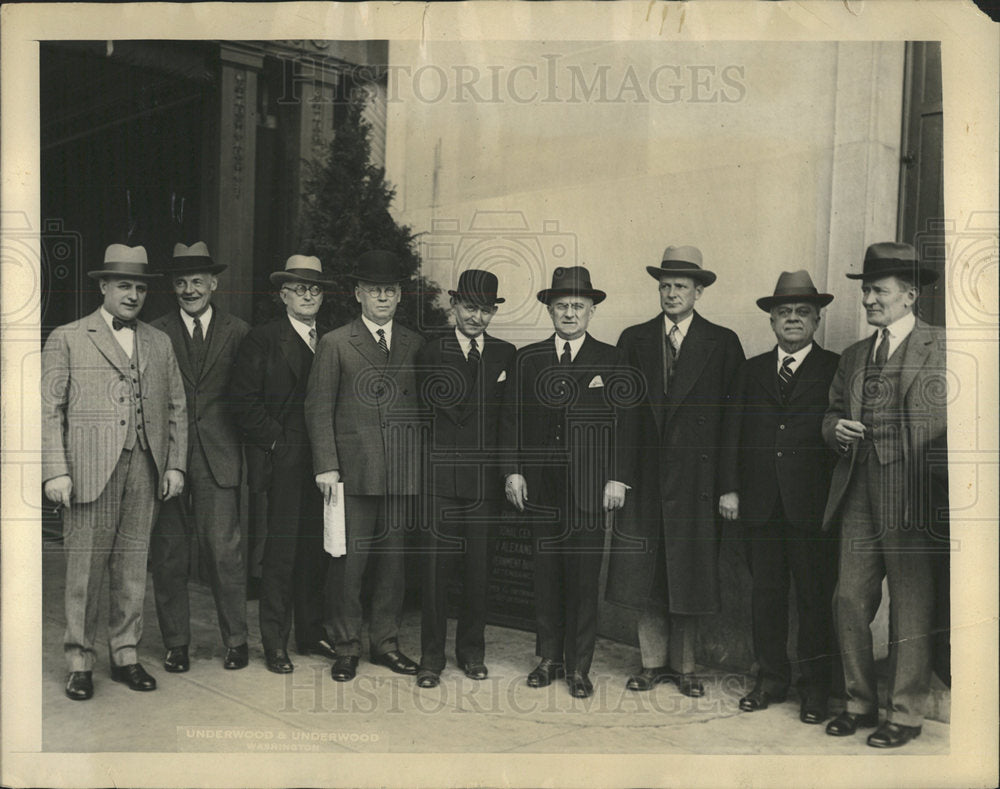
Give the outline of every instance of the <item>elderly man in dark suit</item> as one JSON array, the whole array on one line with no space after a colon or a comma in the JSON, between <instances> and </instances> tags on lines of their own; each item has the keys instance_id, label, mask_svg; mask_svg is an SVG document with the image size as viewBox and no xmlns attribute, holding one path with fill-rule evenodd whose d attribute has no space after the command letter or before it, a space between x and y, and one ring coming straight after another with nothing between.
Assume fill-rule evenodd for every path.
<instances>
[{"instance_id":1,"label":"elderly man in dark suit","mask_svg":"<svg viewBox=\"0 0 1000 789\"><path fill-rule=\"evenodd\" d=\"M935 270L920 265L913 246L886 241L868 246L861 273L846 275L862 282L862 303L875 334L845 349L830 390L830 404L823 423L823 436L839 456L824 517L825 528L841 527L839 578L834 597L834 615L842 652L847 699L846 710L827 725L828 735L851 736L859 728L879 726L866 740L874 748L896 748L920 735L931 679L936 581L948 556L948 536L939 529L948 507L946 421L947 381L944 332L915 318L914 307L920 288L938 279ZM889 591L890 666L886 720L878 726L878 697L870 626L880 602L883 576Z\"/></svg>"},{"instance_id":2,"label":"elderly man in dark suit","mask_svg":"<svg viewBox=\"0 0 1000 789\"><path fill-rule=\"evenodd\" d=\"M362 312L359 318L333 331L320 342L307 393L305 412L312 446L315 481L328 503L336 500L339 482L343 481L347 554L331 559L329 593L331 624L337 655L330 674L335 681L345 682L355 678L360 654L363 617L362 582L367 568L372 586L369 641L371 661L400 674L415 675L419 666L400 650L398 636L404 592L403 531L412 515L414 498L419 491L422 431L414 365L424 338L393 319L401 297L401 283L406 277L401 260L392 252L377 250L361 254L351 275L356 284L354 292Z\"/></svg>"},{"instance_id":3,"label":"elderly man in dark suit","mask_svg":"<svg viewBox=\"0 0 1000 789\"><path fill-rule=\"evenodd\" d=\"M190 636L188 586L192 539L196 540L206 564L226 653L222 662L226 669L243 669L248 663L245 556L239 520L239 489L242 471L242 443L230 408L229 387L237 350L250 328L244 321L215 307L211 300L218 286L217 276L227 265L213 261L203 241L189 246L178 242L165 273L177 299L179 307L151 323L170 337L184 383L188 410L188 468L186 496L166 502L151 536L150 557L158 619L165 647L164 668L173 673L186 672L190 666L189 652Z\"/></svg>"},{"instance_id":4,"label":"elderly man in dark suit","mask_svg":"<svg viewBox=\"0 0 1000 789\"><path fill-rule=\"evenodd\" d=\"M99 600L106 575L110 581L108 636L112 679L138 691L153 691L157 684L136 659L141 632L149 539L160 501L172 499L183 491L186 458L187 421L184 386L168 336L137 319L146 298L148 282L159 275L149 271L145 248L113 244L106 249L103 267L88 274L99 281L104 303L98 310L76 322L55 329L45 344L42 357L42 465L45 496L63 508L64 543L67 558L65 602L67 623L64 644L69 673L64 693L74 701L92 697Z\"/></svg>"},{"instance_id":5,"label":"elderly man in dark suit","mask_svg":"<svg viewBox=\"0 0 1000 789\"><path fill-rule=\"evenodd\" d=\"M454 576L462 578L463 588L456 635L456 656L459 666L470 679L481 680L489 675L485 662L486 586L488 571L488 530L498 515L503 493L496 455L500 408L515 349L513 345L485 332L503 299L497 296L498 280L491 272L471 268L461 273L456 289L449 291L455 322L455 330L426 344L417 355L417 378L422 400L433 421L429 450L428 478L424 482L431 522L426 537L421 626L422 655L416 681L420 688L436 687L445 664L445 644L447 632L447 583Z\"/></svg>"},{"instance_id":6,"label":"elderly man in dark suit","mask_svg":"<svg viewBox=\"0 0 1000 789\"><path fill-rule=\"evenodd\" d=\"M813 338L820 322L820 312L834 297L817 291L807 271L782 272L772 295L758 299L756 304L769 315L778 346L742 364L736 394L742 411L739 451L738 511L748 540L752 583L753 645L759 671L754 688L740 702L741 710L754 712L784 700L791 680L791 665L787 657L789 584L794 583L798 617L797 665L799 670L800 721L816 725L827 717L828 700L834 678L836 643L831 615L838 554L837 532L822 532L822 521L834 460L822 437L822 422L839 356L822 348Z\"/></svg>"},{"instance_id":7,"label":"elderly man in dark suit","mask_svg":"<svg viewBox=\"0 0 1000 789\"><path fill-rule=\"evenodd\" d=\"M529 687L545 687L564 675L572 696L584 698L594 693L589 674L596 640L600 575L606 513L621 508L633 477L632 439L619 431L627 401L622 397L637 388L627 379L618 350L593 338L586 330L597 306L607 294L592 287L590 275L584 266L555 269L551 287L537 293L538 300L546 304L556 332L543 341L526 346L516 354L501 419L501 444L517 447L512 456L503 455L507 500L534 522L534 582L536 617L536 652L541 661L527 677Z\"/></svg>"},{"instance_id":8,"label":"elderly man in dark suit","mask_svg":"<svg viewBox=\"0 0 1000 789\"><path fill-rule=\"evenodd\" d=\"M329 557L324 552L322 498L315 488L304 410L306 387L318 342L327 329L316 319L330 280L317 257L296 254L287 259L284 270L269 275L287 314L250 331L238 350L231 388L234 411L247 443L266 455L262 474L267 481L268 506L267 535L263 556L259 606L261 634L267 668L276 673L290 673L294 668L286 650L294 615L295 634L299 653L335 657L324 628L325 612L324 590Z\"/></svg>"},{"instance_id":9,"label":"elderly man in dark suit","mask_svg":"<svg viewBox=\"0 0 1000 789\"><path fill-rule=\"evenodd\" d=\"M647 273L658 281L662 313L644 323L625 329L617 343L629 364L645 376L645 400L637 410L637 449L644 462L640 465L637 494L615 531L610 560L607 595L609 601L639 609L638 636L643 670L626 681L629 690L648 691L658 683L673 680L684 695L695 697L704 695L703 683L694 675L698 616L715 613L720 609L718 564L719 512L727 519L735 519L738 479L734 452L723 449L734 445L739 418L733 400L738 369L746 357L734 332L705 320L693 307L717 275L703 268L701 251L691 246L670 246L665 250L659 267L647 266Z\"/></svg>"}]
</instances>

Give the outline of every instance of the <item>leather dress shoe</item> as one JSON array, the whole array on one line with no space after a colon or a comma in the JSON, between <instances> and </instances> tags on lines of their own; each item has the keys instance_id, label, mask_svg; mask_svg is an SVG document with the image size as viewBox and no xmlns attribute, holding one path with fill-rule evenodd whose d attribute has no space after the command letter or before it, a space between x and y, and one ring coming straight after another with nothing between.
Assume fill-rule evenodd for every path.
<instances>
[{"instance_id":1,"label":"leather dress shoe","mask_svg":"<svg viewBox=\"0 0 1000 789\"><path fill-rule=\"evenodd\" d=\"M303 655L314 655L324 657L332 660L336 659L337 655L335 647L327 641L323 639L305 644L301 644L297 645L297 651Z\"/></svg>"},{"instance_id":2,"label":"leather dress shoe","mask_svg":"<svg viewBox=\"0 0 1000 789\"><path fill-rule=\"evenodd\" d=\"M155 679L145 671L141 664L137 663L123 666L111 665L111 677L114 681L123 683L128 685L129 689L136 691L152 691L156 689L157 685Z\"/></svg>"},{"instance_id":3,"label":"leather dress shoe","mask_svg":"<svg viewBox=\"0 0 1000 789\"><path fill-rule=\"evenodd\" d=\"M826 734L833 736L849 736L855 734L858 728L872 728L878 725L878 712L860 714L843 711L826 725Z\"/></svg>"},{"instance_id":4,"label":"leather dress shoe","mask_svg":"<svg viewBox=\"0 0 1000 789\"><path fill-rule=\"evenodd\" d=\"M574 671L568 675L566 679L571 696L578 698L586 698L591 696L594 690L593 685L587 673L578 671Z\"/></svg>"},{"instance_id":5,"label":"leather dress shoe","mask_svg":"<svg viewBox=\"0 0 1000 789\"><path fill-rule=\"evenodd\" d=\"M744 697L740 699L739 706L740 710L748 712L753 712L767 709L771 703L777 704L786 701L786 694L782 693L772 693L756 686L753 690Z\"/></svg>"},{"instance_id":6,"label":"leather dress shoe","mask_svg":"<svg viewBox=\"0 0 1000 789\"><path fill-rule=\"evenodd\" d=\"M920 735L922 727L901 725L890 721L884 721L867 739L867 745L878 748L897 748L916 738Z\"/></svg>"},{"instance_id":7,"label":"leather dress shoe","mask_svg":"<svg viewBox=\"0 0 1000 789\"><path fill-rule=\"evenodd\" d=\"M460 667L466 676L467 677L474 680L485 680L488 676L488 668L482 663L470 663L472 662L460 664Z\"/></svg>"},{"instance_id":8,"label":"leather dress shoe","mask_svg":"<svg viewBox=\"0 0 1000 789\"><path fill-rule=\"evenodd\" d=\"M704 687L700 679L692 674L674 674L673 679L678 688L683 695L694 698L698 698L704 696Z\"/></svg>"},{"instance_id":9,"label":"leather dress shoe","mask_svg":"<svg viewBox=\"0 0 1000 789\"><path fill-rule=\"evenodd\" d=\"M800 708L800 721L807 724L821 724L828 716L828 703L826 694L814 693L806 693L802 696Z\"/></svg>"},{"instance_id":10,"label":"leather dress shoe","mask_svg":"<svg viewBox=\"0 0 1000 789\"><path fill-rule=\"evenodd\" d=\"M418 687L426 689L437 687L440 683L440 673L435 671L421 667L418 671L416 677L416 683Z\"/></svg>"},{"instance_id":11,"label":"leather dress shoe","mask_svg":"<svg viewBox=\"0 0 1000 789\"><path fill-rule=\"evenodd\" d=\"M331 676L333 680L340 682L346 682L355 678L359 661L358 656L344 655L338 655L334 661L331 670Z\"/></svg>"},{"instance_id":12,"label":"leather dress shoe","mask_svg":"<svg viewBox=\"0 0 1000 789\"><path fill-rule=\"evenodd\" d=\"M282 674L290 673L295 669L285 649L275 649L273 650L265 649L265 661L267 669L273 673Z\"/></svg>"},{"instance_id":13,"label":"leather dress shoe","mask_svg":"<svg viewBox=\"0 0 1000 789\"><path fill-rule=\"evenodd\" d=\"M86 700L91 698L93 694L92 671L75 671L69 673L66 681L65 692L66 696L72 700Z\"/></svg>"},{"instance_id":14,"label":"leather dress shoe","mask_svg":"<svg viewBox=\"0 0 1000 789\"><path fill-rule=\"evenodd\" d=\"M234 647L227 648L224 660L224 668L228 670L237 670L247 667L249 660L249 655L248 646L245 642L244 644Z\"/></svg>"},{"instance_id":15,"label":"leather dress shoe","mask_svg":"<svg viewBox=\"0 0 1000 789\"><path fill-rule=\"evenodd\" d=\"M548 686L556 679L565 677L566 674L564 665L560 663L544 657L533 671L528 674L527 681L528 686L534 688L539 688Z\"/></svg>"},{"instance_id":16,"label":"leather dress shoe","mask_svg":"<svg viewBox=\"0 0 1000 789\"><path fill-rule=\"evenodd\" d=\"M167 648L163 662L163 666L166 671L170 673L183 673L188 671L190 667L188 648L187 644L176 647Z\"/></svg>"},{"instance_id":17,"label":"leather dress shoe","mask_svg":"<svg viewBox=\"0 0 1000 789\"><path fill-rule=\"evenodd\" d=\"M371 659L372 663L388 668L395 673L405 675L415 675L419 668L418 664L413 661L399 650L393 650L377 655L372 655Z\"/></svg>"},{"instance_id":18,"label":"leather dress shoe","mask_svg":"<svg viewBox=\"0 0 1000 789\"><path fill-rule=\"evenodd\" d=\"M652 690L655 685L667 682L673 680L673 674L665 665L664 667L650 668L643 667L639 674L635 674L629 677L626 683L626 688L629 690L643 692Z\"/></svg>"}]
</instances>

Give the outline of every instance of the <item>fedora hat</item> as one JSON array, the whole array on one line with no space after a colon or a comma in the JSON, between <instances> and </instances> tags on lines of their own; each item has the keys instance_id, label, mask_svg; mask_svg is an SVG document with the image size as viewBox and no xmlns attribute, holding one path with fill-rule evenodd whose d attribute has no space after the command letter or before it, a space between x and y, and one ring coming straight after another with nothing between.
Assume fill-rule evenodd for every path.
<instances>
[{"instance_id":1,"label":"fedora hat","mask_svg":"<svg viewBox=\"0 0 1000 789\"><path fill-rule=\"evenodd\" d=\"M717 274L702 268L702 253L698 248L690 245L683 245L679 246L669 246L664 250L659 267L646 266L646 270L653 278L658 279L665 275L690 277L703 286L708 286L715 282Z\"/></svg>"},{"instance_id":2,"label":"fedora hat","mask_svg":"<svg viewBox=\"0 0 1000 789\"><path fill-rule=\"evenodd\" d=\"M478 269L468 269L460 274L456 289L447 291L450 296L468 301L474 304L490 306L503 303L505 299L497 296L498 286L498 279L493 273Z\"/></svg>"},{"instance_id":3,"label":"fedora hat","mask_svg":"<svg viewBox=\"0 0 1000 789\"><path fill-rule=\"evenodd\" d=\"M106 249L102 268L88 272L88 276L94 279L109 276L113 276L130 278L151 279L161 277L160 273L151 270L148 264L146 249L142 246L129 246L122 244L111 244Z\"/></svg>"},{"instance_id":4,"label":"fedora hat","mask_svg":"<svg viewBox=\"0 0 1000 789\"><path fill-rule=\"evenodd\" d=\"M227 264L214 262L209 253L207 246L204 242L199 241L189 246L182 243L175 244L172 257L162 268L162 273L168 276L174 276L189 273L203 273L218 274L227 268Z\"/></svg>"},{"instance_id":5,"label":"fedora hat","mask_svg":"<svg viewBox=\"0 0 1000 789\"><path fill-rule=\"evenodd\" d=\"M591 298L595 306L605 299L607 294L603 291L592 288L590 272L583 265L573 267L558 267L553 271L551 287L537 293L538 300L547 305L552 298L565 295L577 295Z\"/></svg>"},{"instance_id":6,"label":"fedora hat","mask_svg":"<svg viewBox=\"0 0 1000 789\"><path fill-rule=\"evenodd\" d=\"M803 270L793 272L783 271L779 277L773 295L757 299L756 304L763 310L768 312L775 306L779 304L804 302L813 303L819 308L826 306L835 298L830 294L819 293L815 287L808 272Z\"/></svg>"},{"instance_id":7,"label":"fedora hat","mask_svg":"<svg viewBox=\"0 0 1000 789\"><path fill-rule=\"evenodd\" d=\"M939 273L934 269L920 265L916 250L912 245L893 242L880 242L872 244L867 248L863 264L863 271L859 274L846 274L849 279L871 280L898 274L911 277L918 287L934 283L939 277Z\"/></svg>"},{"instance_id":8,"label":"fedora hat","mask_svg":"<svg viewBox=\"0 0 1000 789\"><path fill-rule=\"evenodd\" d=\"M279 286L288 282L301 282L322 285L330 285L333 279L323 272L322 265L318 257L294 254L287 259L283 270L272 272L269 276L270 281L274 286Z\"/></svg>"},{"instance_id":9,"label":"fedora hat","mask_svg":"<svg viewBox=\"0 0 1000 789\"><path fill-rule=\"evenodd\" d=\"M373 250L364 253L357 258L354 268L348 276L356 281L363 281L378 285L397 283L410 278L404 271L402 261L399 256L392 252L384 250Z\"/></svg>"}]
</instances>

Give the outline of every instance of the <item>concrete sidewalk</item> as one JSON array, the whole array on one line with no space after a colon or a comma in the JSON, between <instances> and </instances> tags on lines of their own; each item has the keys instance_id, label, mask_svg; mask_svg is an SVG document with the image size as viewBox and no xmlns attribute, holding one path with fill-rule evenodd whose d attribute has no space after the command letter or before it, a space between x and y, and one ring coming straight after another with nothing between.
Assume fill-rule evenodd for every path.
<instances>
[{"instance_id":1,"label":"concrete sidewalk","mask_svg":"<svg viewBox=\"0 0 1000 789\"><path fill-rule=\"evenodd\" d=\"M749 689L750 677L705 669L706 696L700 700L684 697L671 685L662 685L647 694L625 691L625 676L640 665L637 649L600 638L592 673L596 695L586 700L573 699L562 681L540 691L526 687L525 677L535 664L533 634L499 627L487 628L488 681L470 681L450 663L437 689L419 691L411 677L401 677L362 659L357 680L344 684L332 682L326 659L291 654L296 670L284 677L266 671L257 626L257 603L249 603L251 665L240 671L224 671L213 601L207 588L192 584L192 668L187 674L167 674L162 668L162 643L156 622L151 585L147 588L144 637L139 658L159 683L155 693L138 693L110 680L106 656L101 655L94 672L95 696L87 702L71 702L63 693L65 670L62 656L64 560L62 545L46 542L43 552L43 749L47 752L328 752L395 753L475 752L725 754L886 755L866 745L867 730L849 738L829 738L822 727L800 724L795 699L756 714L740 713L737 700ZM919 739L894 753L913 755L949 753L949 725L928 720ZM419 612L406 611L400 647L414 659L419 658Z\"/></svg>"}]
</instances>

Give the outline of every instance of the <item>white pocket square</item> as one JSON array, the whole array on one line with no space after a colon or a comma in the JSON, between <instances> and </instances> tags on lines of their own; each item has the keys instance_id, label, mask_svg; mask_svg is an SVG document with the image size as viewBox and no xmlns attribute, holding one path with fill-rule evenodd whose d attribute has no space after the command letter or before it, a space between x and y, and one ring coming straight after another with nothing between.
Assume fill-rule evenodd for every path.
<instances>
[{"instance_id":1,"label":"white pocket square","mask_svg":"<svg viewBox=\"0 0 1000 789\"><path fill-rule=\"evenodd\" d=\"M589 383L588 388L594 388L603 387L604 383L600 375L596 375Z\"/></svg>"},{"instance_id":2,"label":"white pocket square","mask_svg":"<svg viewBox=\"0 0 1000 789\"><path fill-rule=\"evenodd\" d=\"M506 371L505 370L500 372L500 374L497 380L497 384L498 383L506 381L507 377Z\"/></svg>"}]
</instances>

